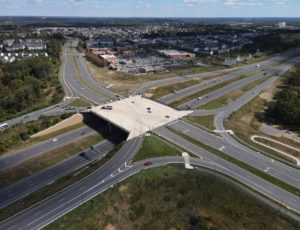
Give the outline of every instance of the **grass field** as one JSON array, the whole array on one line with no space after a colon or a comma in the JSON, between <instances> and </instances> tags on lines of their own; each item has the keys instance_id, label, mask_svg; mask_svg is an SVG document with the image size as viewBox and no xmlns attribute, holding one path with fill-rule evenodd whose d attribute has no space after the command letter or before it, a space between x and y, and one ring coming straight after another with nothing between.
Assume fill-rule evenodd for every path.
<instances>
[{"instance_id":1,"label":"grass field","mask_svg":"<svg viewBox=\"0 0 300 230\"><path fill-rule=\"evenodd\" d=\"M152 89L146 93L153 94L150 99L158 99L164 96L175 92L185 88L190 87L194 85L199 84L205 80L203 79L194 79L192 80L184 81L173 84L168 85L153 89Z\"/></svg>"},{"instance_id":2,"label":"grass field","mask_svg":"<svg viewBox=\"0 0 300 230\"><path fill-rule=\"evenodd\" d=\"M133 160L133 161L137 161L142 160L153 157L164 156L181 156L181 152L177 150L177 149L163 141L159 138L153 135L149 136L146 136L143 143L142 147L136 155Z\"/></svg>"},{"instance_id":3,"label":"grass field","mask_svg":"<svg viewBox=\"0 0 300 230\"><path fill-rule=\"evenodd\" d=\"M198 125L202 127L208 128L210 130L214 130L215 126L214 128L214 117L216 116L212 115L208 115L210 116L189 116L185 117L185 119L192 122L193 123Z\"/></svg>"},{"instance_id":4,"label":"grass field","mask_svg":"<svg viewBox=\"0 0 300 230\"><path fill-rule=\"evenodd\" d=\"M157 230L167 229L171 230L188 229L208 229L215 230L219 229L232 230L248 229L249 230L284 229L295 230L300 228L299 224L289 219L250 195L227 180L225 181L217 176L196 170L186 170L180 165L170 165L143 171L135 175L92 199L45 228L46 230L59 229L103 229L108 230L113 229L126 230L130 229Z\"/></svg>"},{"instance_id":5,"label":"grass field","mask_svg":"<svg viewBox=\"0 0 300 230\"><path fill-rule=\"evenodd\" d=\"M71 107L69 106L76 107L87 107L93 105L93 104L86 100L82 98L79 98L75 100L66 106L67 107Z\"/></svg>"}]
</instances>

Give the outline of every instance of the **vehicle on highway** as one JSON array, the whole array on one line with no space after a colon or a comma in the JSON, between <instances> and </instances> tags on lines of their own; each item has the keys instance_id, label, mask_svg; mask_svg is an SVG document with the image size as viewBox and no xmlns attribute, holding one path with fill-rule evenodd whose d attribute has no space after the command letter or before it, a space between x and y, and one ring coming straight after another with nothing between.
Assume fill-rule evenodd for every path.
<instances>
[{"instance_id":1,"label":"vehicle on highway","mask_svg":"<svg viewBox=\"0 0 300 230\"><path fill-rule=\"evenodd\" d=\"M104 105L106 106L102 106L101 109L108 110L112 110L114 108L110 105Z\"/></svg>"},{"instance_id":2,"label":"vehicle on highway","mask_svg":"<svg viewBox=\"0 0 300 230\"><path fill-rule=\"evenodd\" d=\"M148 161L144 163L144 166L148 166L152 165L152 162L150 161Z\"/></svg>"},{"instance_id":3,"label":"vehicle on highway","mask_svg":"<svg viewBox=\"0 0 300 230\"><path fill-rule=\"evenodd\" d=\"M55 138L51 141L53 142L57 142L58 140L59 139Z\"/></svg>"},{"instance_id":4,"label":"vehicle on highway","mask_svg":"<svg viewBox=\"0 0 300 230\"><path fill-rule=\"evenodd\" d=\"M202 98L203 97L198 97L197 99L199 102Z\"/></svg>"},{"instance_id":5,"label":"vehicle on highway","mask_svg":"<svg viewBox=\"0 0 300 230\"><path fill-rule=\"evenodd\" d=\"M4 123L0 125L0 129L3 129L8 128L8 124L6 123Z\"/></svg>"},{"instance_id":6,"label":"vehicle on highway","mask_svg":"<svg viewBox=\"0 0 300 230\"><path fill-rule=\"evenodd\" d=\"M267 75L266 71L263 75Z\"/></svg>"}]
</instances>

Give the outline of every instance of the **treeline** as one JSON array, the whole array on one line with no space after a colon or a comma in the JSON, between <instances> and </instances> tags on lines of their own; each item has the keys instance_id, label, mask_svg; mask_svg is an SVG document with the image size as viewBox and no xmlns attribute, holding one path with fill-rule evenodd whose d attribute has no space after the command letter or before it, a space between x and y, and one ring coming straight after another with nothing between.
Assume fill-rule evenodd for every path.
<instances>
[{"instance_id":1,"label":"treeline","mask_svg":"<svg viewBox=\"0 0 300 230\"><path fill-rule=\"evenodd\" d=\"M252 53L259 49L260 51L274 53L282 52L283 51L300 46L300 39L289 40L284 38L283 34L277 33L279 34L272 34L264 36L260 36L253 39L253 44L248 45L243 49L247 50ZM289 34L292 35L293 33Z\"/></svg>"},{"instance_id":2,"label":"treeline","mask_svg":"<svg viewBox=\"0 0 300 230\"><path fill-rule=\"evenodd\" d=\"M4 120L18 113L32 110L34 108L42 105L46 103L54 103L60 100L63 90L59 82L58 75L58 71L60 60L60 54L62 45L62 41L58 39L50 39L47 45L47 52L50 56L48 58L44 57L40 57L9 63L0 63L0 120Z\"/></svg>"},{"instance_id":3,"label":"treeline","mask_svg":"<svg viewBox=\"0 0 300 230\"><path fill-rule=\"evenodd\" d=\"M51 116L52 117L44 116L40 117L38 120L25 123L26 124L20 124L13 126L12 127L1 132L0 133L0 154L1 154L8 151L14 147L29 139L31 135L32 135L38 132L56 124L61 121L71 116L73 114L61 114L63 115Z\"/></svg>"},{"instance_id":4,"label":"treeline","mask_svg":"<svg viewBox=\"0 0 300 230\"><path fill-rule=\"evenodd\" d=\"M89 51L86 51L85 55L87 60L91 62L95 65L99 67L103 67L107 66L108 63L104 60L96 56L96 55Z\"/></svg>"},{"instance_id":5,"label":"treeline","mask_svg":"<svg viewBox=\"0 0 300 230\"><path fill-rule=\"evenodd\" d=\"M276 101L269 103L267 112L267 116L272 119L274 123L286 126L292 126L296 128L296 129L300 129L300 65L296 65L295 71L288 73L291 75L286 79L286 84L281 91L277 93L275 97Z\"/></svg>"}]
</instances>

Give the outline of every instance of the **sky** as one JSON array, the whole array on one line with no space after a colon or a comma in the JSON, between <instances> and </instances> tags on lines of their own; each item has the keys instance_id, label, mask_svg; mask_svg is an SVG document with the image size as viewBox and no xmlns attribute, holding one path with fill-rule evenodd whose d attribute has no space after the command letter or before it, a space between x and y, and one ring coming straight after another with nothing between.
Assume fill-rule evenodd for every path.
<instances>
[{"instance_id":1,"label":"sky","mask_svg":"<svg viewBox=\"0 0 300 230\"><path fill-rule=\"evenodd\" d=\"M63 16L102 17L300 17L300 0L0 0L0 16Z\"/></svg>"}]
</instances>

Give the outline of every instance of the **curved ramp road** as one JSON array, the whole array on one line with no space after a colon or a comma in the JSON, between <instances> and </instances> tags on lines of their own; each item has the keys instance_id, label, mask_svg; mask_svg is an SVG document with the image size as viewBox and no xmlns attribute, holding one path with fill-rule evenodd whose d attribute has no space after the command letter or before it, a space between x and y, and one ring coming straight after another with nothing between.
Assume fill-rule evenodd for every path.
<instances>
[{"instance_id":1,"label":"curved ramp road","mask_svg":"<svg viewBox=\"0 0 300 230\"><path fill-rule=\"evenodd\" d=\"M73 64L71 60L73 58L73 54L70 52L70 48L66 48L66 66L65 79L66 83L72 90L76 92L76 97L81 96L85 98L90 101L94 102L96 104L102 104L109 100L108 99L102 96L102 97L94 92L90 90L90 89L83 85L80 79L78 79L77 74L81 74L80 70L78 71L78 70ZM78 65L80 69L80 63L76 61L76 57L74 57L75 61Z\"/></svg>"},{"instance_id":2,"label":"curved ramp road","mask_svg":"<svg viewBox=\"0 0 300 230\"><path fill-rule=\"evenodd\" d=\"M19 181L0 190L0 209L1 209L25 197L43 187L47 185L52 183L62 177L69 174L82 167L92 162L102 158L107 154L114 149L116 145L120 143L124 139L119 136L115 136L110 140L106 140L95 146L94 145L94 149L89 149L75 156L69 158L45 169L35 173L30 176Z\"/></svg>"},{"instance_id":3,"label":"curved ramp road","mask_svg":"<svg viewBox=\"0 0 300 230\"><path fill-rule=\"evenodd\" d=\"M83 79L88 85L98 91L103 95L106 97L113 99L117 98L116 97L116 95L107 89L103 87L91 77L89 73L81 55L76 49L73 49L77 63L79 67L80 72Z\"/></svg>"},{"instance_id":4,"label":"curved ramp road","mask_svg":"<svg viewBox=\"0 0 300 230\"><path fill-rule=\"evenodd\" d=\"M129 166L123 166L109 176L107 177L101 177L92 181L87 178L70 187L63 191L36 205L1 223L0 229L39 229L49 224L70 211L108 189L115 184L131 176L148 167L144 166L145 161L141 161ZM290 194L285 191L278 188L242 170L237 170L236 168L230 169L217 165L209 161L203 160L196 158L190 158L191 164L210 169L225 174L238 180L246 184L253 189L272 199L281 203L290 209L294 209L299 211L300 203L299 199L292 202L289 201L292 199L297 199L293 195L289 198ZM184 158L180 157L163 157L159 158L154 158L150 159L153 163L150 167L154 167L173 163L184 163ZM97 173L96 173L88 177L98 177ZM288 197L288 200L282 200L282 197Z\"/></svg>"},{"instance_id":5,"label":"curved ramp road","mask_svg":"<svg viewBox=\"0 0 300 230\"><path fill-rule=\"evenodd\" d=\"M53 138L52 138L41 143L22 150L12 153L5 155L2 157L0 157L0 171L4 170L22 163L23 162L33 158L41 155L49 150L63 146L69 143L77 140L87 136L95 132L92 128L85 126L65 134L56 137L57 141L53 143Z\"/></svg>"}]
</instances>

